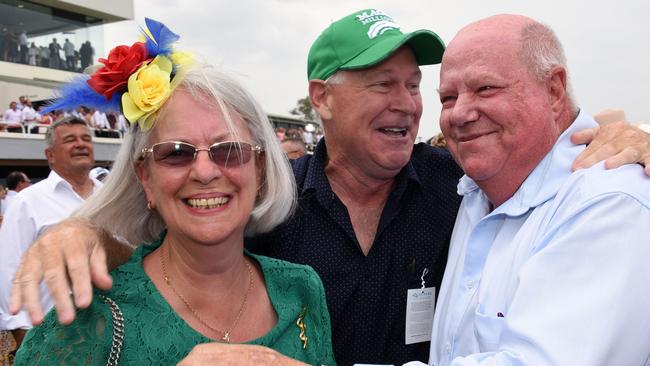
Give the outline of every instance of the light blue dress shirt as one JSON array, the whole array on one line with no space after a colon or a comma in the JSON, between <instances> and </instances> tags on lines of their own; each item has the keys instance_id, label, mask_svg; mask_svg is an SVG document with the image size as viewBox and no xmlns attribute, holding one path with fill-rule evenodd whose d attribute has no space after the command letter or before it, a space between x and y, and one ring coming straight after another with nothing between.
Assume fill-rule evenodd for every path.
<instances>
[{"instance_id":1,"label":"light blue dress shirt","mask_svg":"<svg viewBox=\"0 0 650 366\"><path fill-rule=\"evenodd\" d=\"M602 163L589 169L571 173L571 164L584 147L571 144L569 137L575 131L596 126L593 120L581 111L576 120L561 136L555 145L510 199L491 212L485 195L470 178L464 175L459 184L459 193L464 196L452 236L449 257L437 305L432 334L430 365L550 365L590 366L605 365L650 365L650 180L639 165L629 165L613 170L605 170Z\"/></svg>"}]
</instances>

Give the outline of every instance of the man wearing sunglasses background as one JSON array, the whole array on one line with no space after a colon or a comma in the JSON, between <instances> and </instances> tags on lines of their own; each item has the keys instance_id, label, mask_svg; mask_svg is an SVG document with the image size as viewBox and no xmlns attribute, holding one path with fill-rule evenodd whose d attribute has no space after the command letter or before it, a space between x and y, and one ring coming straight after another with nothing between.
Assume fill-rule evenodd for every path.
<instances>
[{"instance_id":1,"label":"man wearing sunglasses background","mask_svg":"<svg viewBox=\"0 0 650 366\"><path fill-rule=\"evenodd\" d=\"M24 189L15 196L4 218L4 223L0 229L0 242L2 247L0 259L0 331L10 330L19 345L28 327L32 325L25 311L13 316L8 310L8 303L11 280L18 265L22 254L43 231L66 217L97 189L101 186L100 182L90 178L89 173L94 163L94 151L90 131L84 121L73 116L53 123L46 135L47 148L45 152L51 171L48 178ZM43 291L41 298L41 304L48 309L52 307L53 303L48 293Z\"/></svg>"}]
</instances>

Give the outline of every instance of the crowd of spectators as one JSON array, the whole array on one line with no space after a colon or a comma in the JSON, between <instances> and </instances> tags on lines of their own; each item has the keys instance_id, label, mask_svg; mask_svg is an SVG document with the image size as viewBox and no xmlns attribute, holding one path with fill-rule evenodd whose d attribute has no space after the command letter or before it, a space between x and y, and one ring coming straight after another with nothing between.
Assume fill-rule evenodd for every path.
<instances>
[{"instance_id":1,"label":"crowd of spectators","mask_svg":"<svg viewBox=\"0 0 650 366\"><path fill-rule=\"evenodd\" d=\"M20 96L18 102L12 100L9 104L9 108L0 115L0 131L13 132L31 132L33 129L36 133L39 125L47 125L51 124L55 117L52 113L44 113L42 110L43 107L39 107L39 111L35 110L31 100L24 96Z\"/></svg>"},{"instance_id":2,"label":"crowd of spectators","mask_svg":"<svg viewBox=\"0 0 650 366\"><path fill-rule=\"evenodd\" d=\"M64 70L76 72L80 72L92 64L95 51L90 41L86 41L78 47L71 41L67 37L62 44L54 37L49 44L42 44L38 45L28 37L27 33L23 31L17 34L9 27L1 27L0 42L0 60L10 62L19 63Z\"/></svg>"},{"instance_id":3,"label":"crowd of spectators","mask_svg":"<svg viewBox=\"0 0 650 366\"><path fill-rule=\"evenodd\" d=\"M120 113L114 112L105 113L97 110L81 106L76 111L68 112L59 111L44 113L45 106L40 106L37 112L34 108L30 99L25 96L20 96L18 102L11 101L7 110L0 114L0 132L33 133L45 133L49 125L53 122L71 115L84 119L90 128L94 129L96 137L112 137L117 138L121 137L127 128L126 120Z\"/></svg>"}]
</instances>

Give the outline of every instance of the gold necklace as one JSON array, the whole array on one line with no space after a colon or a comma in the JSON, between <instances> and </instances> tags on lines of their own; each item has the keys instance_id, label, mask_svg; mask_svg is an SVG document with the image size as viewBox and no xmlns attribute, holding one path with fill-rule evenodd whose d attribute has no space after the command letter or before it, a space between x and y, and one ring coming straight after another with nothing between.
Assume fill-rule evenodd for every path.
<instances>
[{"instance_id":1,"label":"gold necklace","mask_svg":"<svg viewBox=\"0 0 650 366\"><path fill-rule=\"evenodd\" d=\"M167 273L167 271L164 256L164 246L161 250L160 257L164 280L174 293L184 304L197 321L198 320L201 324L215 333L219 334L223 334L221 341L226 343L230 343L230 335L231 333L237 325L244 310L247 302L248 294L250 293L253 286L253 273L250 265L245 259L244 261L247 267L249 274L249 284L243 300L235 319L229 328L224 331L215 328L206 322L190 304L188 300L174 287Z\"/></svg>"}]
</instances>

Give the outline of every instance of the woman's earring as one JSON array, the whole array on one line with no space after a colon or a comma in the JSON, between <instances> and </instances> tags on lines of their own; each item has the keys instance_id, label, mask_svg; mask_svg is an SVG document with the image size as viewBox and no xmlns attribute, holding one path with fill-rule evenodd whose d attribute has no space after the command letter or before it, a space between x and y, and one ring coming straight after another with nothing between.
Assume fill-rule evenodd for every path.
<instances>
[{"instance_id":1,"label":"woman's earring","mask_svg":"<svg viewBox=\"0 0 650 366\"><path fill-rule=\"evenodd\" d=\"M149 201L148 200L147 205L148 210L152 210L154 207L153 203L151 202L153 201Z\"/></svg>"}]
</instances>

